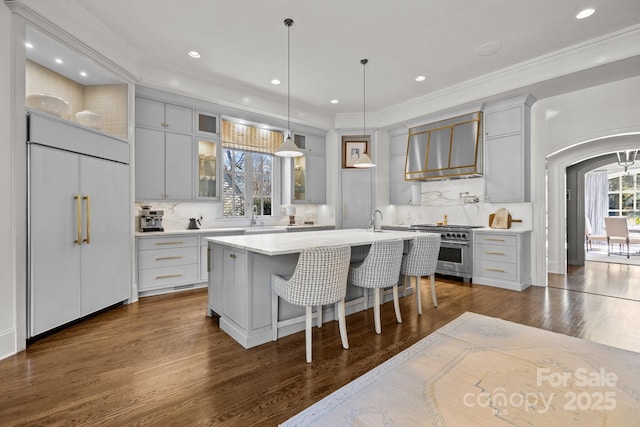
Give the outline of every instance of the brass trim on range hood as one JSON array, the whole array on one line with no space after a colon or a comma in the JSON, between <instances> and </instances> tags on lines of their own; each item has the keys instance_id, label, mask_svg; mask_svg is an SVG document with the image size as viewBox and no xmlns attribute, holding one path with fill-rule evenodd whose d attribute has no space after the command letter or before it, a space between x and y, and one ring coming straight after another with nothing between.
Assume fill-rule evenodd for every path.
<instances>
[{"instance_id":1,"label":"brass trim on range hood","mask_svg":"<svg viewBox=\"0 0 640 427\"><path fill-rule=\"evenodd\" d=\"M425 181L478 176L483 175L483 146L482 142L483 130L482 112L479 111L415 127L409 129L405 167L405 180Z\"/></svg>"}]
</instances>

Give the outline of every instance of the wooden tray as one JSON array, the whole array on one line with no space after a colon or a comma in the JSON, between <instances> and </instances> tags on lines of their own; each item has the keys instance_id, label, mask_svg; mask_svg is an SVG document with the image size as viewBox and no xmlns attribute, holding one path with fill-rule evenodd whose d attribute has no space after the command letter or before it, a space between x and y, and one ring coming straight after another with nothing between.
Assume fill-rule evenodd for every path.
<instances>
[{"instance_id":1,"label":"wooden tray","mask_svg":"<svg viewBox=\"0 0 640 427\"><path fill-rule=\"evenodd\" d=\"M521 223L522 221L522 219L512 219L512 218L511 214L508 214L508 219L507 228L511 228L512 223L515 222ZM493 213L489 215L489 227L491 227L495 216Z\"/></svg>"}]
</instances>

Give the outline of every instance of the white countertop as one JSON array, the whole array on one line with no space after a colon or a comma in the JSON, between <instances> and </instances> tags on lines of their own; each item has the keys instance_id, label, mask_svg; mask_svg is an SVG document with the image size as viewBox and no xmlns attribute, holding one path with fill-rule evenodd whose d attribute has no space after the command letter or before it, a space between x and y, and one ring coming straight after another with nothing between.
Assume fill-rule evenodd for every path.
<instances>
[{"instance_id":1,"label":"white countertop","mask_svg":"<svg viewBox=\"0 0 640 427\"><path fill-rule=\"evenodd\" d=\"M512 227L507 229L496 229L488 227L489 226L483 227L470 229L471 231L478 232L496 232L519 233L524 233L531 232L531 229L521 225L512 225ZM409 230L412 225L384 225L381 227L385 230Z\"/></svg>"},{"instance_id":2,"label":"white countertop","mask_svg":"<svg viewBox=\"0 0 640 427\"><path fill-rule=\"evenodd\" d=\"M474 232L483 232L506 233L517 233L519 234L531 232L532 230L528 228L524 227L514 227L506 229L497 229L488 227L484 227L482 228L478 228L474 229Z\"/></svg>"},{"instance_id":3,"label":"white countertop","mask_svg":"<svg viewBox=\"0 0 640 427\"><path fill-rule=\"evenodd\" d=\"M279 255L295 253L299 253L302 249L315 247L344 245L355 246L368 245L376 241L383 241L396 239L409 240L416 238L418 234L414 232L406 231L383 230L382 232L374 232L363 229L342 229L338 230L311 231L303 233L288 233L210 237L205 238L210 242L267 255Z\"/></svg>"},{"instance_id":4,"label":"white countertop","mask_svg":"<svg viewBox=\"0 0 640 427\"><path fill-rule=\"evenodd\" d=\"M135 234L136 237L154 236L184 234L209 234L233 232L242 233L246 230L252 227L219 227L217 228L202 228L193 230L187 229L177 229L149 232L143 232L137 231ZM312 230L316 228L331 227L335 226L330 224L325 225L321 224L314 224L312 225L296 225L292 226L286 225L279 226L277 225L263 225L255 226L255 228L274 227L281 228L285 228L288 230L303 230L307 229Z\"/></svg>"}]
</instances>

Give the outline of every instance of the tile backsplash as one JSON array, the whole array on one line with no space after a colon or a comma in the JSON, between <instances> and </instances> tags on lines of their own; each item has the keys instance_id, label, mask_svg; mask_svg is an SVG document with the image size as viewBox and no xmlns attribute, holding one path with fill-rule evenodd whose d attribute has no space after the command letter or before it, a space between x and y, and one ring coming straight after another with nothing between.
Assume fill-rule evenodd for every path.
<instances>
[{"instance_id":1,"label":"tile backsplash","mask_svg":"<svg viewBox=\"0 0 640 427\"><path fill-rule=\"evenodd\" d=\"M157 201L153 202L135 203L136 230L140 229L138 216L142 205L151 205L153 209L164 211L163 222L164 230L176 230L187 229L190 218L196 218L201 220L200 228L207 229L213 228L236 227L246 227L250 225L250 218L223 218L222 213L222 204L218 203L161 202ZM317 206L313 205L296 205L296 213L295 220L296 224L302 224L306 221L312 221L318 224L318 211ZM289 225L289 218L285 212L285 208L282 206L280 217L257 217L257 225Z\"/></svg>"},{"instance_id":2,"label":"tile backsplash","mask_svg":"<svg viewBox=\"0 0 640 427\"><path fill-rule=\"evenodd\" d=\"M514 219L521 219L523 223L514 223L511 227L516 228L524 227L531 228L532 224L532 208L531 203L490 203L484 201L484 180L477 178L427 182L421 183L421 206L413 206L403 205L393 206L391 214L395 216L396 223L401 225L420 224L433 224L443 221L446 214L449 224L456 224L488 226L489 215L500 208L506 208Z\"/></svg>"}]
</instances>

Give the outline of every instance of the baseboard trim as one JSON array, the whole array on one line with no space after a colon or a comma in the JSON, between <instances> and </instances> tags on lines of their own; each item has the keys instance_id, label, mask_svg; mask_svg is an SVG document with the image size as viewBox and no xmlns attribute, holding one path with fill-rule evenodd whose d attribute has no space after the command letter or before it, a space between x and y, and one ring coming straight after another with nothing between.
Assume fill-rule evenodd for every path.
<instances>
[{"instance_id":1,"label":"baseboard trim","mask_svg":"<svg viewBox=\"0 0 640 427\"><path fill-rule=\"evenodd\" d=\"M6 331L0 332L0 360L7 358L16 354L16 335L15 330L8 330Z\"/></svg>"}]
</instances>

